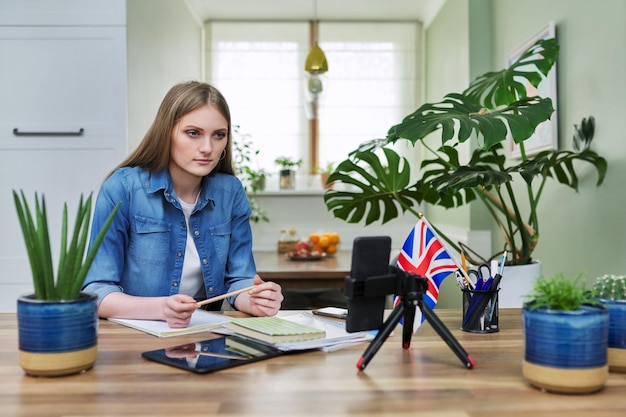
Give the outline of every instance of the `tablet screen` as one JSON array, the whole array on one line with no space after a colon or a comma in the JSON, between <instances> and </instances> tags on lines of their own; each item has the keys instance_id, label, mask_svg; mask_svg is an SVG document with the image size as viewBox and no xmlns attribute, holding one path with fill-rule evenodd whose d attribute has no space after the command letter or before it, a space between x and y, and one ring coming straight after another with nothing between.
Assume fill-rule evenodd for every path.
<instances>
[{"instance_id":1,"label":"tablet screen","mask_svg":"<svg viewBox=\"0 0 626 417\"><path fill-rule=\"evenodd\" d=\"M251 340L232 335L233 336L221 336L217 338L142 353L143 358L198 373L208 373L270 358L283 354L283 352L273 347L261 344Z\"/></svg>"}]
</instances>

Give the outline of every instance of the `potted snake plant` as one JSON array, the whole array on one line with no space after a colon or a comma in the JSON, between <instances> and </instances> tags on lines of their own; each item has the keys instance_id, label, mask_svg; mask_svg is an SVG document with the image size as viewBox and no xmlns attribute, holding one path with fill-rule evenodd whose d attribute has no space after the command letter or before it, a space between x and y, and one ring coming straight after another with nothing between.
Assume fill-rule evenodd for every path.
<instances>
[{"instance_id":1,"label":"potted snake plant","mask_svg":"<svg viewBox=\"0 0 626 417\"><path fill-rule=\"evenodd\" d=\"M73 232L68 235L68 212L66 203L63 208L60 252L55 275L50 239L45 198L35 193L33 212L23 192L13 191L14 200L30 264L35 293L20 296L17 301L17 308L19 343L19 362L26 374L34 376L59 376L80 372L91 368L97 359L97 300L94 294L80 292L82 284L103 239L120 205L115 206L85 257L91 214L92 195L84 201L81 195L76 215Z\"/></svg>"}]
</instances>

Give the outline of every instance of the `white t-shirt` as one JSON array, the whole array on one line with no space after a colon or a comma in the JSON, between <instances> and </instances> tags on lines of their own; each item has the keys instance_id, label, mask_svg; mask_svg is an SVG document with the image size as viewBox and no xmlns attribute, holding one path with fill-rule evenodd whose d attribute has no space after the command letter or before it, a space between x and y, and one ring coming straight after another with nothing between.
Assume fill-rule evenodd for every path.
<instances>
[{"instance_id":1,"label":"white t-shirt","mask_svg":"<svg viewBox=\"0 0 626 417\"><path fill-rule=\"evenodd\" d=\"M204 298L205 296L203 279L199 255L193 239L189 220L192 212L195 207L195 203L191 204L185 202L179 199L182 208L185 216L187 227L187 235L185 252L180 285L179 293L189 295L196 298Z\"/></svg>"}]
</instances>

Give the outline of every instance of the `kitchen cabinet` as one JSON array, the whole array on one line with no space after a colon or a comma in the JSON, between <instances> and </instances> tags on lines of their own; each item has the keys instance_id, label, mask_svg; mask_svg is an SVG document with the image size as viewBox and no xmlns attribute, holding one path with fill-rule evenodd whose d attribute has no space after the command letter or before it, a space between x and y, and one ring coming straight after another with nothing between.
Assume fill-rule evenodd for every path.
<instances>
[{"instance_id":1,"label":"kitchen cabinet","mask_svg":"<svg viewBox=\"0 0 626 417\"><path fill-rule=\"evenodd\" d=\"M127 154L126 89L126 52L125 1L117 0L61 1L11 0L0 3L0 146L0 217L6 221L0 236L0 311L14 311L16 296L32 291L31 273L13 202L12 190L23 190L31 202L35 192L45 195L53 244L60 242L62 204L67 201L71 220L81 195L96 194L106 176ZM58 246L54 246L53 257L58 255Z\"/></svg>"}]
</instances>

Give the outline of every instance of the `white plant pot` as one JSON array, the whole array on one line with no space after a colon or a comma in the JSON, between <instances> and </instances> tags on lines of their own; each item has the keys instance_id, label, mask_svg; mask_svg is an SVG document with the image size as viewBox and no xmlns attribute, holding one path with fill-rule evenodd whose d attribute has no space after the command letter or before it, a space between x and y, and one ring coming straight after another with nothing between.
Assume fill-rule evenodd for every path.
<instances>
[{"instance_id":1,"label":"white plant pot","mask_svg":"<svg viewBox=\"0 0 626 417\"><path fill-rule=\"evenodd\" d=\"M541 264L539 260L531 264L515 266L505 266L503 270L502 279L500 286L499 299L499 308L519 308L523 307L524 301L524 296L530 293L536 280L541 276Z\"/></svg>"}]
</instances>

